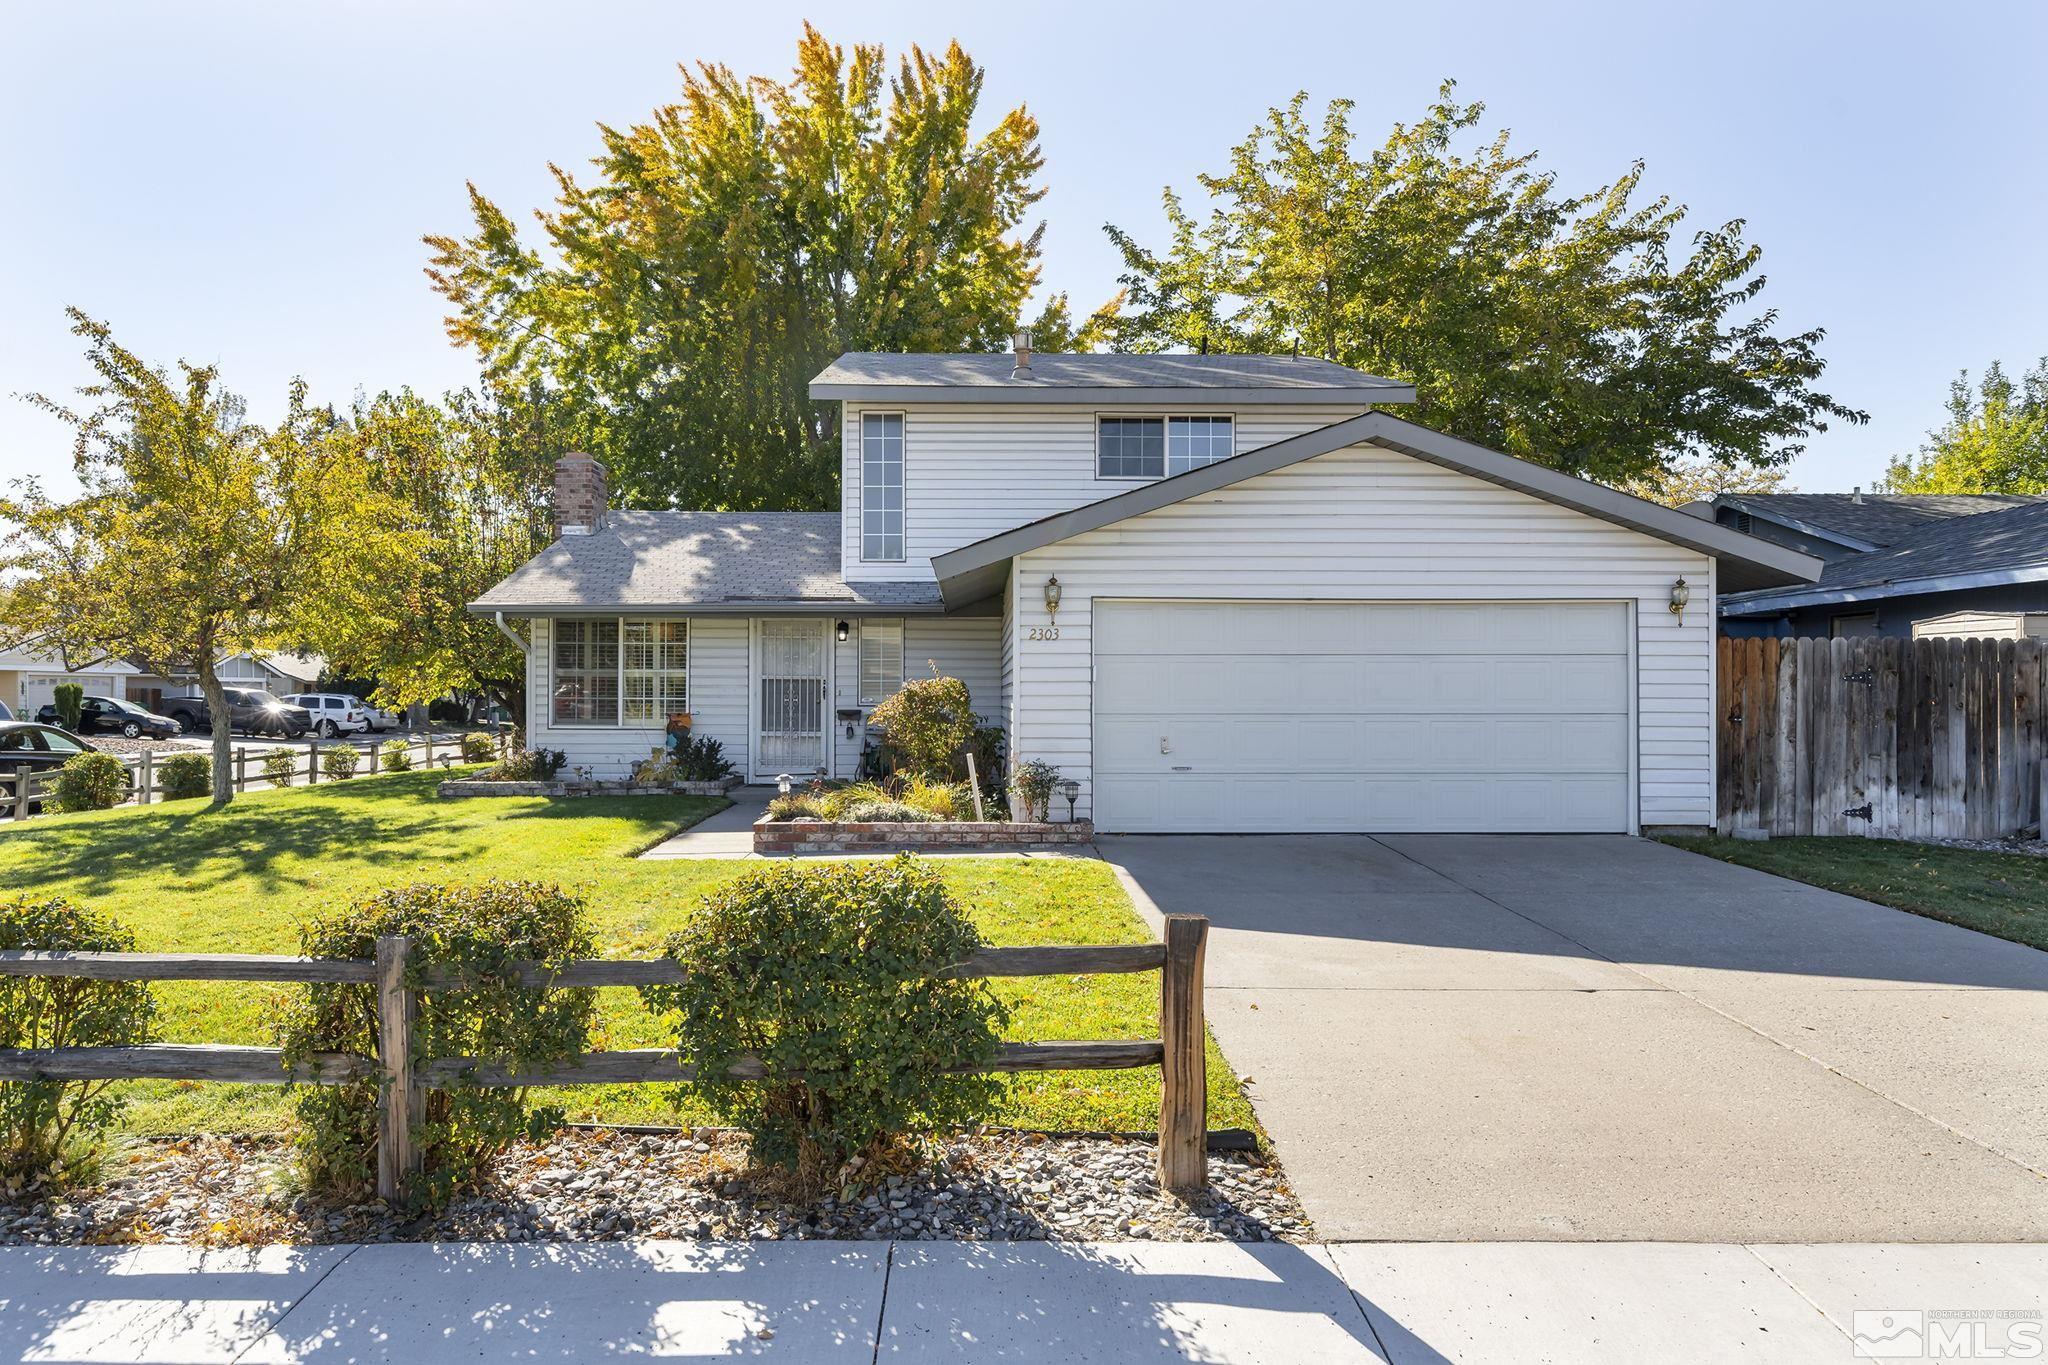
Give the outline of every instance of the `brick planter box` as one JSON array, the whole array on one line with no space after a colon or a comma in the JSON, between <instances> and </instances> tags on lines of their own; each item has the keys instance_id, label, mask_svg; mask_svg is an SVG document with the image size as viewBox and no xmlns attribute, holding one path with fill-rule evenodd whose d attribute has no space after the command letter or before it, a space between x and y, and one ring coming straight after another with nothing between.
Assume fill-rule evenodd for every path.
<instances>
[{"instance_id":1,"label":"brick planter box","mask_svg":"<svg viewBox=\"0 0 2048 1365\"><path fill-rule=\"evenodd\" d=\"M494 781L471 778L443 781L436 792L444 798L535 796L566 797L664 795L720 796L743 783L739 776L714 781L685 782L657 785L639 784L627 780L597 781L577 779L545 782L529 781Z\"/></svg>"},{"instance_id":2,"label":"brick planter box","mask_svg":"<svg viewBox=\"0 0 2048 1365\"><path fill-rule=\"evenodd\" d=\"M1003 851L1052 850L1090 844L1094 838L1094 826L1088 821L1054 823L968 822L881 822L861 823L800 820L781 822L762 821L753 825L753 850L759 854L935 852L985 847Z\"/></svg>"}]
</instances>

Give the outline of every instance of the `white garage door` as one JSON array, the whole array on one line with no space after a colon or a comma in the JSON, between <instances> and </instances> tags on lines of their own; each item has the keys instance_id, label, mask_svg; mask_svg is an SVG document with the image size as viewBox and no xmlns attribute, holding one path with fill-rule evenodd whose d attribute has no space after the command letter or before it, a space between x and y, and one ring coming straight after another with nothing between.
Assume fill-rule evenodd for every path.
<instances>
[{"instance_id":1,"label":"white garage door","mask_svg":"<svg viewBox=\"0 0 2048 1365\"><path fill-rule=\"evenodd\" d=\"M55 688L66 681L80 684L86 695L118 696L117 675L77 674L29 674L23 678L22 701L25 716L32 717L42 706L54 704Z\"/></svg>"},{"instance_id":2,"label":"white garage door","mask_svg":"<svg viewBox=\"0 0 2048 1365\"><path fill-rule=\"evenodd\" d=\"M1629 825L1631 729L1627 606L1619 603L1329 603L1102 601L1095 602L1094 777L1097 824L1108 832L1385 831L1568 832L1626 831Z\"/></svg>"}]
</instances>

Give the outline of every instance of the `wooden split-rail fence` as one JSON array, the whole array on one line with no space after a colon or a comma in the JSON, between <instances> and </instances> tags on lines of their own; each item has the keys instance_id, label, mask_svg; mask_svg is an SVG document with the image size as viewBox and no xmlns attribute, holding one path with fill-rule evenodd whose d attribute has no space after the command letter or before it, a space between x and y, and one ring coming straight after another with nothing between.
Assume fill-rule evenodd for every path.
<instances>
[{"instance_id":1,"label":"wooden split-rail fence","mask_svg":"<svg viewBox=\"0 0 2048 1365\"><path fill-rule=\"evenodd\" d=\"M1769 639L1724 639L1719 642L1718 827L1725 834L1759 830L1775 835L1856 835L1901 839L1998 838L2040 826L2048 771L2042 751L2048 727L2048 641L1982 639Z\"/></svg>"},{"instance_id":2,"label":"wooden split-rail fence","mask_svg":"<svg viewBox=\"0 0 2048 1365\"><path fill-rule=\"evenodd\" d=\"M378 1192L395 1199L421 1164L411 1131L428 1089L462 1086L508 1087L685 1082L696 1074L672 1050L648 1049L584 1053L563 1066L515 1075L478 1058L415 1058L411 1033L420 993L456 984L446 973L427 972L422 987L409 982L410 943L403 937L378 938L372 959L329 959L276 955L0 951L0 976L62 977L151 982L207 980L308 984L364 984L376 987L378 1027L376 1057L327 1052L288 1072L280 1048L210 1044L166 1044L0 1049L0 1080L63 1081L129 1079L335 1085L374 1080L380 1087ZM1200 916L1169 915L1159 944L986 948L945 972L954 979L1160 972L1159 1037L1150 1040L1006 1042L988 1071L1002 1073L1161 1068L1158 1178L1168 1188L1186 1193L1206 1186L1206 1072L1203 980L1208 922ZM681 981L681 967L670 958L512 964L523 985L542 987L632 987ZM736 1079L765 1077L759 1059L744 1059L729 1070Z\"/></svg>"},{"instance_id":3,"label":"wooden split-rail fence","mask_svg":"<svg viewBox=\"0 0 2048 1365\"><path fill-rule=\"evenodd\" d=\"M54 769L37 770L19 766L7 771L0 765L0 819L24 820L39 810L56 786L58 774ZM315 738L307 746L304 765L294 764L294 781L310 785L329 780L322 767L323 753L339 744L354 744L363 756L359 776L377 775L384 761L383 746L392 740L325 741ZM159 758L159 752L145 749L131 761L123 756L130 773L131 788L119 805L148 805L163 798ZM441 738L428 735L400 737L415 768L430 768L437 762L446 765L460 760L460 736ZM270 785L262 763L269 751L233 750L230 782L238 795L254 785ZM499 758L506 756L510 737L502 731L491 738ZM211 758L211 749L182 750Z\"/></svg>"}]
</instances>

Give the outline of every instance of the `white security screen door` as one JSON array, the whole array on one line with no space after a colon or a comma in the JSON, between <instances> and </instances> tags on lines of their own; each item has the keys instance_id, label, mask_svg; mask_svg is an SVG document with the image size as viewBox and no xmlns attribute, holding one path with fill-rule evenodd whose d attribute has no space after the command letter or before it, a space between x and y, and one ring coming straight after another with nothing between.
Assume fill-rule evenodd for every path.
<instances>
[{"instance_id":1,"label":"white security screen door","mask_svg":"<svg viewBox=\"0 0 2048 1365\"><path fill-rule=\"evenodd\" d=\"M802 776L825 771L827 623L812 619L770 619L757 622L758 735L755 764L756 776L766 778L785 773Z\"/></svg>"}]
</instances>

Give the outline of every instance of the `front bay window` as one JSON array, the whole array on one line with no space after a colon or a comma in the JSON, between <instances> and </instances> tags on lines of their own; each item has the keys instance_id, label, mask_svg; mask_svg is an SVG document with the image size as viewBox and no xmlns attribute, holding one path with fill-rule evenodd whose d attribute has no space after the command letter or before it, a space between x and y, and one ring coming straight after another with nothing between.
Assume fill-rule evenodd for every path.
<instances>
[{"instance_id":1,"label":"front bay window","mask_svg":"<svg viewBox=\"0 0 2048 1365\"><path fill-rule=\"evenodd\" d=\"M688 710L688 621L632 618L560 618L553 623L551 723L561 726L611 726L662 727L670 715Z\"/></svg>"}]
</instances>

